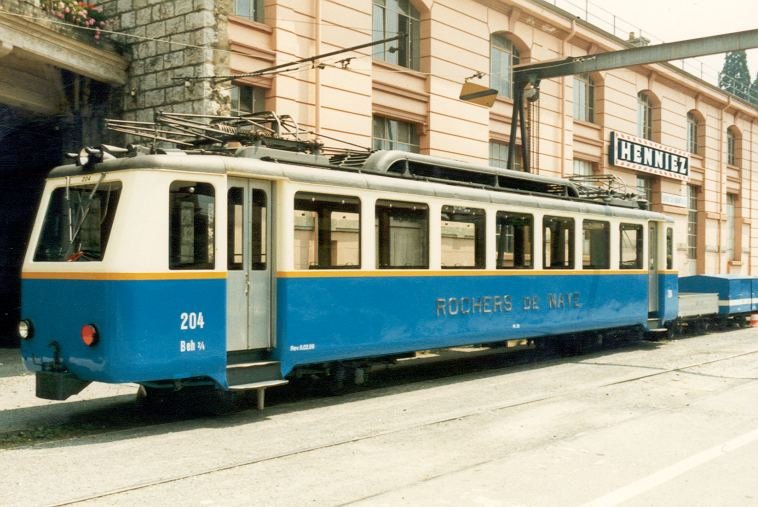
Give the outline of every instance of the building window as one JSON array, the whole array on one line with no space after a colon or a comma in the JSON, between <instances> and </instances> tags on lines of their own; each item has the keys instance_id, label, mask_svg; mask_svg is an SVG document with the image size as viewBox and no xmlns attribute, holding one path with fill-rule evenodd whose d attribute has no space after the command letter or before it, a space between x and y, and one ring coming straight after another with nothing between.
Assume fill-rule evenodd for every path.
<instances>
[{"instance_id":1,"label":"building window","mask_svg":"<svg viewBox=\"0 0 758 507\"><path fill-rule=\"evenodd\" d=\"M610 268L610 223L602 221L584 220L583 225L583 241L582 264L583 269L606 269Z\"/></svg>"},{"instance_id":2,"label":"building window","mask_svg":"<svg viewBox=\"0 0 758 507\"><path fill-rule=\"evenodd\" d=\"M673 239L673 228L668 227L666 230L666 269L673 269L674 242Z\"/></svg>"},{"instance_id":3,"label":"building window","mask_svg":"<svg viewBox=\"0 0 758 507\"><path fill-rule=\"evenodd\" d=\"M375 116L373 118L373 137L372 141L373 149L377 150L381 149L406 151L415 153L419 153L420 143L416 125L411 123Z\"/></svg>"},{"instance_id":4,"label":"building window","mask_svg":"<svg viewBox=\"0 0 758 507\"><path fill-rule=\"evenodd\" d=\"M550 216L543 217L543 265L544 269L573 269L574 265L574 220L570 218Z\"/></svg>"},{"instance_id":5,"label":"building window","mask_svg":"<svg viewBox=\"0 0 758 507\"><path fill-rule=\"evenodd\" d=\"M687 136L686 140L687 146L687 151L693 154L697 154L699 150L698 141L699 127L699 123L698 118L691 112L687 112Z\"/></svg>"},{"instance_id":6,"label":"building window","mask_svg":"<svg viewBox=\"0 0 758 507\"><path fill-rule=\"evenodd\" d=\"M387 62L416 70L420 69L419 49L420 45L420 24L419 13L409 0L373 0L373 40L377 41L402 34L400 39L375 47L374 56Z\"/></svg>"},{"instance_id":7,"label":"building window","mask_svg":"<svg viewBox=\"0 0 758 507\"><path fill-rule=\"evenodd\" d=\"M645 176L637 176L636 181L636 192L638 197L647 200L648 206L652 205L653 192L652 189L652 178Z\"/></svg>"},{"instance_id":8,"label":"building window","mask_svg":"<svg viewBox=\"0 0 758 507\"><path fill-rule=\"evenodd\" d=\"M508 38L500 34L491 34L491 41L490 68L490 87L498 90L498 94L502 96L509 97L513 97L513 66L518 64L520 60L518 49L514 45Z\"/></svg>"},{"instance_id":9,"label":"building window","mask_svg":"<svg viewBox=\"0 0 758 507\"><path fill-rule=\"evenodd\" d=\"M264 12L264 0L234 0L234 14L238 16L247 18L257 22L263 22L264 18L263 14Z\"/></svg>"},{"instance_id":10,"label":"building window","mask_svg":"<svg viewBox=\"0 0 758 507\"><path fill-rule=\"evenodd\" d=\"M698 220L698 192L697 187L691 185L687 185L688 220L687 231L687 259L697 259L697 242Z\"/></svg>"},{"instance_id":11,"label":"building window","mask_svg":"<svg viewBox=\"0 0 758 507\"><path fill-rule=\"evenodd\" d=\"M737 199L735 194L727 194L726 211L726 249L727 255L730 260L735 260L739 258L735 251L735 244L736 208L737 210L736 203Z\"/></svg>"},{"instance_id":12,"label":"building window","mask_svg":"<svg viewBox=\"0 0 758 507\"><path fill-rule=\"evenodd\" d=\"M231 111L233 115L243 115L263 111L265 111L265 95L266 91L264 88L241 85L232 85L231 92Z\"/></svg>"},{"instance_id":13,"label":"building window","mask_svg":"<svg viewBox=\"0 0 758 507\"><path fill-rule=\"evenodd\" d=\"M589 161L577 159L573 159L573 176L592 176L594 173L594 164Z\"/></svg>"},{"instance_id":14,"label":"building window","mask_svg":"<svg viewBox=\"0 0 758 507\"><path fill-rule=\"evenodd\" d=\"M215 264L214 254L215 236L215 196L214 187L207 183L176 181L170 184L169 199L169 269L213 269Z\"/></svg>"},{"instance_id":15,"label":"building window","mask_svg":"<svg viewBox=\"0 0 758 507\"><path fill-rule=\"evenodd\" d=\"M727 145L727 163L730 165L737 166L737 146L736 137L733 128L728 128L726 133Z\"/></svg>"},{"instance_id":16,"label":"building window","mask_svg":"<svg viewBox=\"0 0 758 507\"><path fill-rule=\"evenodd\" d=\"M469 268L481 269L485 267L485 211L481 209L446 205L441 208L441 265L442 269Z\"/></svg>"},{"instance_id":17,"label":"building window","mask_svg":"<svg viewBox=\"0 0 758 507\"><path fill-rule=\"evenodd\" d=\"M653 140L653 129L652 106L649 96L643 92L638 93L638 108L637 125L638 129L637 133L638 137L649 140Z\"/></svg>"},{"instance_id":18,"label":"building window","mask_svg":"<svg viewBox=\"0 0 758 507\"><path fill-rule=\"evenodd\" d=\"M490 146L490 166L502 168L508 168L508 143L494 141L490 141L489 148ZM521 157L521 146L516 144L515 149L514 165L513 170L523 171L523 165Z\"/></svg>"},{"instance_id":19,"label":"building window","mask_svg":"<svg viewBox=\"0 0 758 507\"><path fill-rule=\"evenodd\" d=\"M638 224L628 224L622 223L620 226L620 269L641 269L643 265L643 226Z\"/></svg>"},{"instance_id":20,"label":"building window","mask_svg":"<svg viewBox=\"0 0 758 507\"><path fill-rule=\"evenodd\" d=\"M428 268L429 209L426 204L382 200L378 200L375 207L376 228L377 267L381 269L397 269Z\"/></svg>"},{"instance_id":21,"label":"building window","mask_svg":"<svg viewBox=\"0 0 758 507\"><path fill-rule=\"evenodd\" d=\"M573 105L574 119L587 122L594 122L594 84L592 78L587 74L582 74L574 76L573 95L574 102Z\"/></svg>"},{"instance_id":22,"label":"building window","mask_svg":"<svg viewBox=\"0 0 758 507\"><path fill-rule=\"evenodd\" d=\"M357 197L297 192L294 201L295 269L343 269L360 267L360 201Z\"/></svg>"}]
</instances>

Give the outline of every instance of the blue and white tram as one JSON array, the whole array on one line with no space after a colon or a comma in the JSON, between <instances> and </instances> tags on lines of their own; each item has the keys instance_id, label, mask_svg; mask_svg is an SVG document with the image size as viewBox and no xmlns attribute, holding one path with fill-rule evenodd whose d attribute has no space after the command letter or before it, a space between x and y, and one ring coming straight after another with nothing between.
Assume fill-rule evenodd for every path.
<instances>
[{"instance_id":1,"label":"blue and white tram","mask_svg":"<svg viewBox=\"0 0 758 507\"><path fill-rule=\"evenodd\" d=\"M580 199L571 182L406 153L380 151L352 161L250 146L233 155L142 155L54 169L48 178L23 268L21 346L24 365L37 374L37 396L63 400L92 382L137 383L152 391L210 384L218 389L265 389L303 371L337 371L339 366L398 356L420 350L596 331L657 328L677 318L677 276L671 264L672 224L661 214Z\"/></svg>"}]
</instances>

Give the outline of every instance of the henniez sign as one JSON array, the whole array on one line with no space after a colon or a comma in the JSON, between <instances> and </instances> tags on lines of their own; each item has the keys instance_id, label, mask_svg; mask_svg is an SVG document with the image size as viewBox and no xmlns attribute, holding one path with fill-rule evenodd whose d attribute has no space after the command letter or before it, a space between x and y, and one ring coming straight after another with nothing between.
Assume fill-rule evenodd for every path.
<instances>
[{"instance_id":1,"label":"henniez sign","mask_svg":"<svg viewBox=\"0 0 758 507\"><path fill-rule=\"evenodd\" d=\"M611 132L610 154L610 164L617 166L657 175L685 181L688 180L690 164L689 155L683 151L622 133Z\"/></svg>"}]
</instances>

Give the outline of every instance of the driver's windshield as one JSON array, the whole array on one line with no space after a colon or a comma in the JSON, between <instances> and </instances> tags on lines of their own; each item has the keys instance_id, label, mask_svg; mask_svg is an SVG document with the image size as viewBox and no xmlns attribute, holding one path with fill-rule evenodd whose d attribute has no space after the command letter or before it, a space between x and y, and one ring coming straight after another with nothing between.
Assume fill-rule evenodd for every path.
<instances>
[{"instance_id":1,"label":"driver's windshield","mask_svg":"<svg viewBox=\"0 0 758 507\"><path fill-rule=\"evenodd\" d=\"M40 237L35 251L34 262L82 261L102 261L110 234L121 189L121 182L109 182L97 184L62 187L55 189L51 195Z\"/></svg>"}]
</instances>

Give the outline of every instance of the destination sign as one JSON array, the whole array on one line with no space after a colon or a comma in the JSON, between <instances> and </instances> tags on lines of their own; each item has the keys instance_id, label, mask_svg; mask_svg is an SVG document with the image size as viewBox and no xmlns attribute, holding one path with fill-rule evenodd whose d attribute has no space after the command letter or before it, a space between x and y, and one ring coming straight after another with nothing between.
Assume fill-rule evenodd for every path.
<instances>
[{"instance_id":1,"label":"destination sign","mask_svg":"<svg viewBox=\"0 0 758 507\"><path fill-rule=\"evenodd\" d=\"M689 155L684 151L663 145L644 139L618 132L611 132L609 156L612 165L684 181L688 180L689 176L690 162Z\"/></svg>"}]
</instances>

